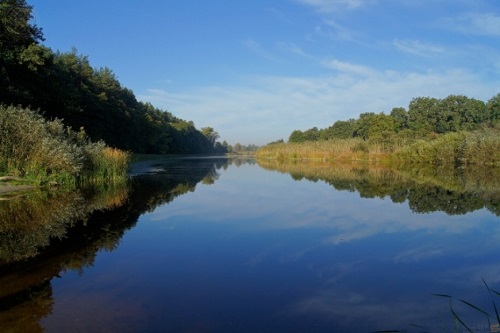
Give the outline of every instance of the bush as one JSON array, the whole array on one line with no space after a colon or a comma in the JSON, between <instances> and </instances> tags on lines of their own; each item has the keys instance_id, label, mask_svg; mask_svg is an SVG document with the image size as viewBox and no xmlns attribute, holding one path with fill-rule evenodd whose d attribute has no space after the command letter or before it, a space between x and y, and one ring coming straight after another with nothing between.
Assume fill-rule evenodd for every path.
<instances>
[{"instance_id":1,"label":"bush","mask_svg":"<svg viewBox=\"0 0 500 333\"><path fill-rule=\"evenodd\" d=\"M471 132L461 132L447 133L429 141L419 140L412 144L404 147L392 156L392 161L397 164L424 164L447 165L467 165L471 164L478 165L500 166L500 130L497 128L487 128Z\"/></svg>"},{"instance_id":2,"label":"bush","mask_svg":"<svg viewBox=\"0 0 500 333\"><path fill-rule=\"evenodd\" d=\"M102 142L93 143L88 138L82 128L78 133L65 126L60 119L50 121L45 119L37 112L19 107L7 106L0 105L0 173L26 177L42 183L52 180L64 183L73 182L75 183L83 179L106 179L125 175L128 166L129 154L108 147Z\"/></svg>"}]
</instances>

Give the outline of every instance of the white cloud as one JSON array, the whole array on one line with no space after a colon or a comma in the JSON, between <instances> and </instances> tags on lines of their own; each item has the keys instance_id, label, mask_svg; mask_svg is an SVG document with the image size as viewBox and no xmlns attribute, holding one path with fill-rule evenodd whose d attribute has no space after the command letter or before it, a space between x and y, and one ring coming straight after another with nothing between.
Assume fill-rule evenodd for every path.
<instances>
[{"instance_id":1,"label":"white cloud","mask_svg":"<svg viewBox=\"0 0 500 333\"><path fill-rule=\"evenodd\" d=\"M197 127L212 126L220 133L222 140L226 140L231 144L238 142L245 144L264 144L282 138L286 140L292 131L296 129L304 130L312 127L325 128L337 120L345 120L358 117L361 112L389 112L394 107L407 107L412 98L427 96L443 98L451 94L460 94L486 101L498 93L496 86L485 82L477 73L462 69L455 69L444 71L412 72L378 71L362 66L334 60L325 63L340 73L315 77L295 77L265 76L249 78L239 85L229 86L213 86L194 88L184 93L169 92L159 89L151 89L138 95L139 99L150 102L157 107L166 109L182 119L194 121Z\"/></svg>"},{"instance_id":2,"label":"white cloud","mask_svg":"<svg viewBox=\"0 0 500 333\"><path fill-rule=\"evenodd\" d=\"M283 50L292 54L300 56L306 58L314 58L309 54L308 54L302 49L300 47L293 43L282 42L278 42L277 45L279 49Z\"/></svg>"},{"instance_id":3,"label":"white cloud","mask_svg":"<svg viewBox=\"0 0 500 333\"><path fill-rule=\"evenodd\" d=\"M252 39L248 39L242 42L242 44L250 50L255 53L256 53L262 57L267 59L270 60L275 60L272 54L267 51L256 41Z\"/></svg>"},{"instance_id":4,"label":"white cloud","mask_svg":"<svg viewBox=\"0 0 500 333\"><path fill-rule=\"evenodd\" d=\"M366 66L349 63L340 61L336 59L332 59L323 62L323 65L328 68L342 72L348 73L365 76L372 76L376 75L376 71Z\"/></svg>"},{"instance_id":5,"label":"white cloud","mask_svg":"<svg viewBox=\"0 0 500 333\"><path fill-rule=\"evenodd\" d=\"M354 40L358 33L351 29L349 29L344 26L340 24L336 21L331 19L326 19L322 22L324 22L324 26L315 26L315 33L318 35L325 35L330 38L334 40L344 40L350 41Z\"/></svg>"},{"instance_id":6,"label":"white cloud","mask_svg":"<svg viewBox=\"0 0 500 333\"><path fill-rule=\"evenodd\" d=\"M403 52L425 57L434 55L438 54L442 54L445 52L445 48L441 46L428 43L422 42L418 40L401 40L395 39L392 44L399 50Z\"/></svg>"},{"instance_id":7,"label":"white cloud","mask_svg":"<svg viewBox=\"0 0 500 333\"><path fill-rule=\"evenodd\" d=\"M479 14L477 13L472 13L453 18L448 18L444 20L446 26L451 30L457 31L462 33L474 35L482 35L489 36L500 37L500 16L490 13Z\"/></svg>"},{"instance_id":8,"label":"white cloud","mask_svg":"<svg viewBox=\"0 0 500 333\"><path fill-rule=\"evenodd\" d=\"M297 0L298 2L312 7L321 12L331 12L340 9L348 8L349 9L355 9L361 7L370 1L366 0Z\"/></svg>"}]
</instances>

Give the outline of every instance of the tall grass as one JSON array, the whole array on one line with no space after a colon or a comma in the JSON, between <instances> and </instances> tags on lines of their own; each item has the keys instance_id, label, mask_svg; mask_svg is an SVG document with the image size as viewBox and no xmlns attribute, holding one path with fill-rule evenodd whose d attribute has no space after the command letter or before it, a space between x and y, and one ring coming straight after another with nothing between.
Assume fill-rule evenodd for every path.
<instances>
[{"instance_id":1,"label":"tall grass","mask_svg":"<svg viewBox=\"0 0 500 333\"><path fill-rule=\"evenodd\" d=\"M299 143L286 143L272 144L259 148L256 153L257 158L263 160L293 161L310 160L318 160L342 163L357 161L362 161L373 164L381 163L387 165L397 166L418 165L483 165L500 167L500 126L492 128L486 128L472 132L458 132L424 137L420 139L396 135L383 137L378 137L367 140L357 138L322 141L311 141Z\"/></svg>"},{"instance_id":2,"label":"tall grass","mask_svg":"<svg viewBox=\"0 0 500 333\"><path fill-rule=\"evenodd\" d=\"M32 110L18 107L0 105L0 173L24 177L41 184L53 181L66 184L71 183L75 184L84 181L115 180L126 175L130 154L106 146L103 142L92 143L82 128L78 133L65 126L61 120L57 119L51 121L44 119L42 115Z\"/></svg>"},{"instance_id":3,"label":"tall grass","mask_svg":"<svg viewBox=\"0 0 500 333\"><path fill-rule=\"evenodd\" d=\"M435 140L429 141L420 140L410 145L404 147L396 153L391 156L391 162L398 165L419 164L452 165L483 165L500 167L500 128L486 128L472 132L466 132L450 133L437 137Z\"/></svg>"},{"instance_id":4,"label":"tall grass","mask_svg":"<svg viewBox=\"0 0 500 333\"><path fill-rule=\"evenodd\" d=\"M325 141L312 141L300 143L281 143L269 145L259 148L256 153L257 159L275 159L281 161L288 161L293 160L297 161L306 160L316 160L345 163L345 162L358 161L380 162L390 155L384 148L382 144L376 143L370 143L359 138L353 138L351 139Z\"/></svg>"},{"instance_id":5,"label":"tall grass","mask_svg":"<svg viewBox=\"0 0 500 333\"><path fill-rule=\"evenodd\" d=\"M115 181L122 178L127 172L129 164L131 158L129 153L114 148L108 147L102 142L87 145L84 151L87 163L85 163L83 171L78 177L79 181L89 182L93 182L102 180Z\"/></svg>"}]
</instances>

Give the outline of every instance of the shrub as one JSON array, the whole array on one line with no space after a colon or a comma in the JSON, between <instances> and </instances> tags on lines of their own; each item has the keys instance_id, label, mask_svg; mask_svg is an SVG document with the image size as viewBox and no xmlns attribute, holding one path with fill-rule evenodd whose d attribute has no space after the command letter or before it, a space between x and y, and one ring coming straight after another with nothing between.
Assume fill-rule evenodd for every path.
<instances>
[{"instance_id":1,"label":"shrub","mask_svg":"<svg viewBox=\"0 0 500 333\"><path fill-rule=\"evenodd\" d=\"M75 183L83 179L97 178L106 179L125 175L129 159L129 154L108 147L102 142L92 143L82 129L78 133L63 125L62 120L56 119L51 121L44 119L42 115L34 111L18 107L0 105L0 173L29 177L41 184L50 180L66 183L71 182Z\"/></svg>"}]
</instances>

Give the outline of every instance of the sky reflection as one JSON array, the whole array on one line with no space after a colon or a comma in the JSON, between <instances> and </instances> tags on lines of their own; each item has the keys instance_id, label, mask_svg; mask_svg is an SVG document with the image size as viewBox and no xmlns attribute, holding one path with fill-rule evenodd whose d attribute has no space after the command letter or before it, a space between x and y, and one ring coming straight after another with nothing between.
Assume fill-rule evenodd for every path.
<instances>
[{"instance_id":1,"label":"sky reflection","mask_svg":"<svg viewBox=\"0 0 500 333\"><path fill-rule=\"evenodd\" d=\"M245 164L219 171L220 176L213 185L197 183L196 189L140 217L136 227L124 235L118 248L112 252L100 252L94 263L81 277L69 272L53 282L54 295L57 300L51 316L43 321L49 331L63 329L64 317L79 319L75 314L100 320L99 328L152 331L251 332L271 332L275 331L356 332L404 328L413 323L426 327L440 327L453 323L447 299L435 297L432 293L445 293L466 299L485 308L491 308L491 302L481 279L485 278L492 287L499 289L500 263L497 259L500 231L499 218L484 209L464 215L449 216L441 212L418 214L412 212L407 203L395 204L388 198L361 199L357 192L338 191L324 182L296 181L286 174L267 171L256 165ZM471 310L461 309L464 316L470 315ZM127 324L113 327L115 321Z\"/></svg>"}]
</instances>

